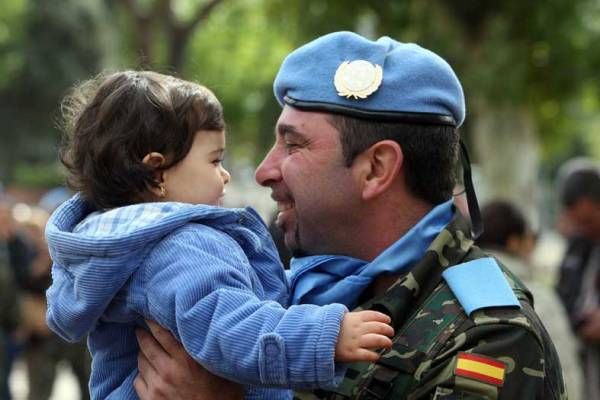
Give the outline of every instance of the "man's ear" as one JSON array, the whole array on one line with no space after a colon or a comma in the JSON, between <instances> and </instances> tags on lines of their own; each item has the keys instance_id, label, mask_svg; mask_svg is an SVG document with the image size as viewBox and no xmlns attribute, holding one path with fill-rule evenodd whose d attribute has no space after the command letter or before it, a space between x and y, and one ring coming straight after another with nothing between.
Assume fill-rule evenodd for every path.
<instances>
[{"instance_id":1,"label":"man's ear","mask_svg":"<svg viewBox=\"0 0 600 400\"><path fill-rule=\"evenodd\" d=\"M356 157L353 167L358 175L362 189L362 196L363 200L370 200L378 196L389 189L398 176L403 164L403 153L399 144L392 140L384 140L376 143Z\"/></svg>"},{"instance_id":2,"label":"man's ear","mask_svg":"<svg viewBox=\"0 0 600 400\"><path fill-rule=\"evenodd\" d=\"M154 172L154 178L156 182L162 185L164 181L163 172L161 168L165 163L165 157L160 153L156 152L152 152L145 155L141 162L152 168ZM151 192L160 197L163 194L160 187L155 187L153 186L149 188Z\"/></svg>"}]
</instances>

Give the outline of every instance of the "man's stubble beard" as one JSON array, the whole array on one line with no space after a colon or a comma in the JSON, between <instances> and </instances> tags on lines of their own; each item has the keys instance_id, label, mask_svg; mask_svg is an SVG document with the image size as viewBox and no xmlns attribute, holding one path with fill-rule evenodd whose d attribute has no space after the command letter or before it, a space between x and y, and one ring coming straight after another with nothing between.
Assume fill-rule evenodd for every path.
<instances>
[{"instance_id":1,"label":"man's stubble beard","mask_svg":"<svg viewBox=\"0 0 600 400\"><path fill-rule=\"evenodd\" d=\"M288 247L291 253L294 258L303 257L307 255L308 255L304 249L302 247L300 239L300 236L298 223L296 223L296 226L294 232L294 244L290 247Z\"/></svg>"}]
</instances>

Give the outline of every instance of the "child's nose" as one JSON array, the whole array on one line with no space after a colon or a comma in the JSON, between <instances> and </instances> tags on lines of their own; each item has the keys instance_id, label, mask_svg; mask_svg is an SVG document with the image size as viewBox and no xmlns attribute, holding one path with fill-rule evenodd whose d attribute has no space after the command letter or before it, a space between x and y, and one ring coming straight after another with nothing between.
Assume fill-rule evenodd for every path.
<instances>
[{"instance_id":1,"label":"child's nose","mask_svg":"<svg viewBox=\"0 0 600 400\"><path fill-rule=\"evenodd\" d=\"M231 178L230 174L226 169L222 168L220 169L222 170L221 173L223 178L224 184L230 183L229 182Z\"/></svg>"}]
</instances>

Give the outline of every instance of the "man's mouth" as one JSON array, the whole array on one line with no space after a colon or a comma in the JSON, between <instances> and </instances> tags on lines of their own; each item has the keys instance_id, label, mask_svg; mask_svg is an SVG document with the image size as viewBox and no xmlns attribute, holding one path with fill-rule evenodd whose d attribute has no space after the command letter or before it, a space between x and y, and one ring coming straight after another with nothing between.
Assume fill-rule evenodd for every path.
<instances>
[{"instance_id":1,"label":"man's mouth","mask_svg":"<svg viewBox=\"0 0 600 400\"><path fill-rule=\"evenodd\" d=\"M291 221L293 217L295 205L294 201L288 200L277 200L277 208L279 212L277 216L276 225L281 229L285 231Z\"/></svg>"},{"instance_id":2,"label":"man's mouth","mask_svg":"<svg viewBox=\"0 0 600 400\"><path fill-rule=\"evenodd\" d=\"M279 212L283 212L288 210L294 207L294 202L292 201L277 201L277 207Z\"/></svg>"}]
</instances>

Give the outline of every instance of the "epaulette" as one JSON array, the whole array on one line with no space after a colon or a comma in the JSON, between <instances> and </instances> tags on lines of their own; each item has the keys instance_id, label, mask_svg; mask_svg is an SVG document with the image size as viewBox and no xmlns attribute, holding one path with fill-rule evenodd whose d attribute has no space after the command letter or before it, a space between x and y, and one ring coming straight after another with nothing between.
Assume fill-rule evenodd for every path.
<instances>
[{"instance_id":1,"label":"epaulette","mask_svg":"<svg viewBox=\"0 0 600 400\"><path fill-rule=\"evenodd\" d=\"M490 257L486 257L456 265L446 269L442 274L443 277L465 311L470 316L474 311L485 308L494 307L521 307L519 302L496 261Z\"/></svg>"}]
</instances>

